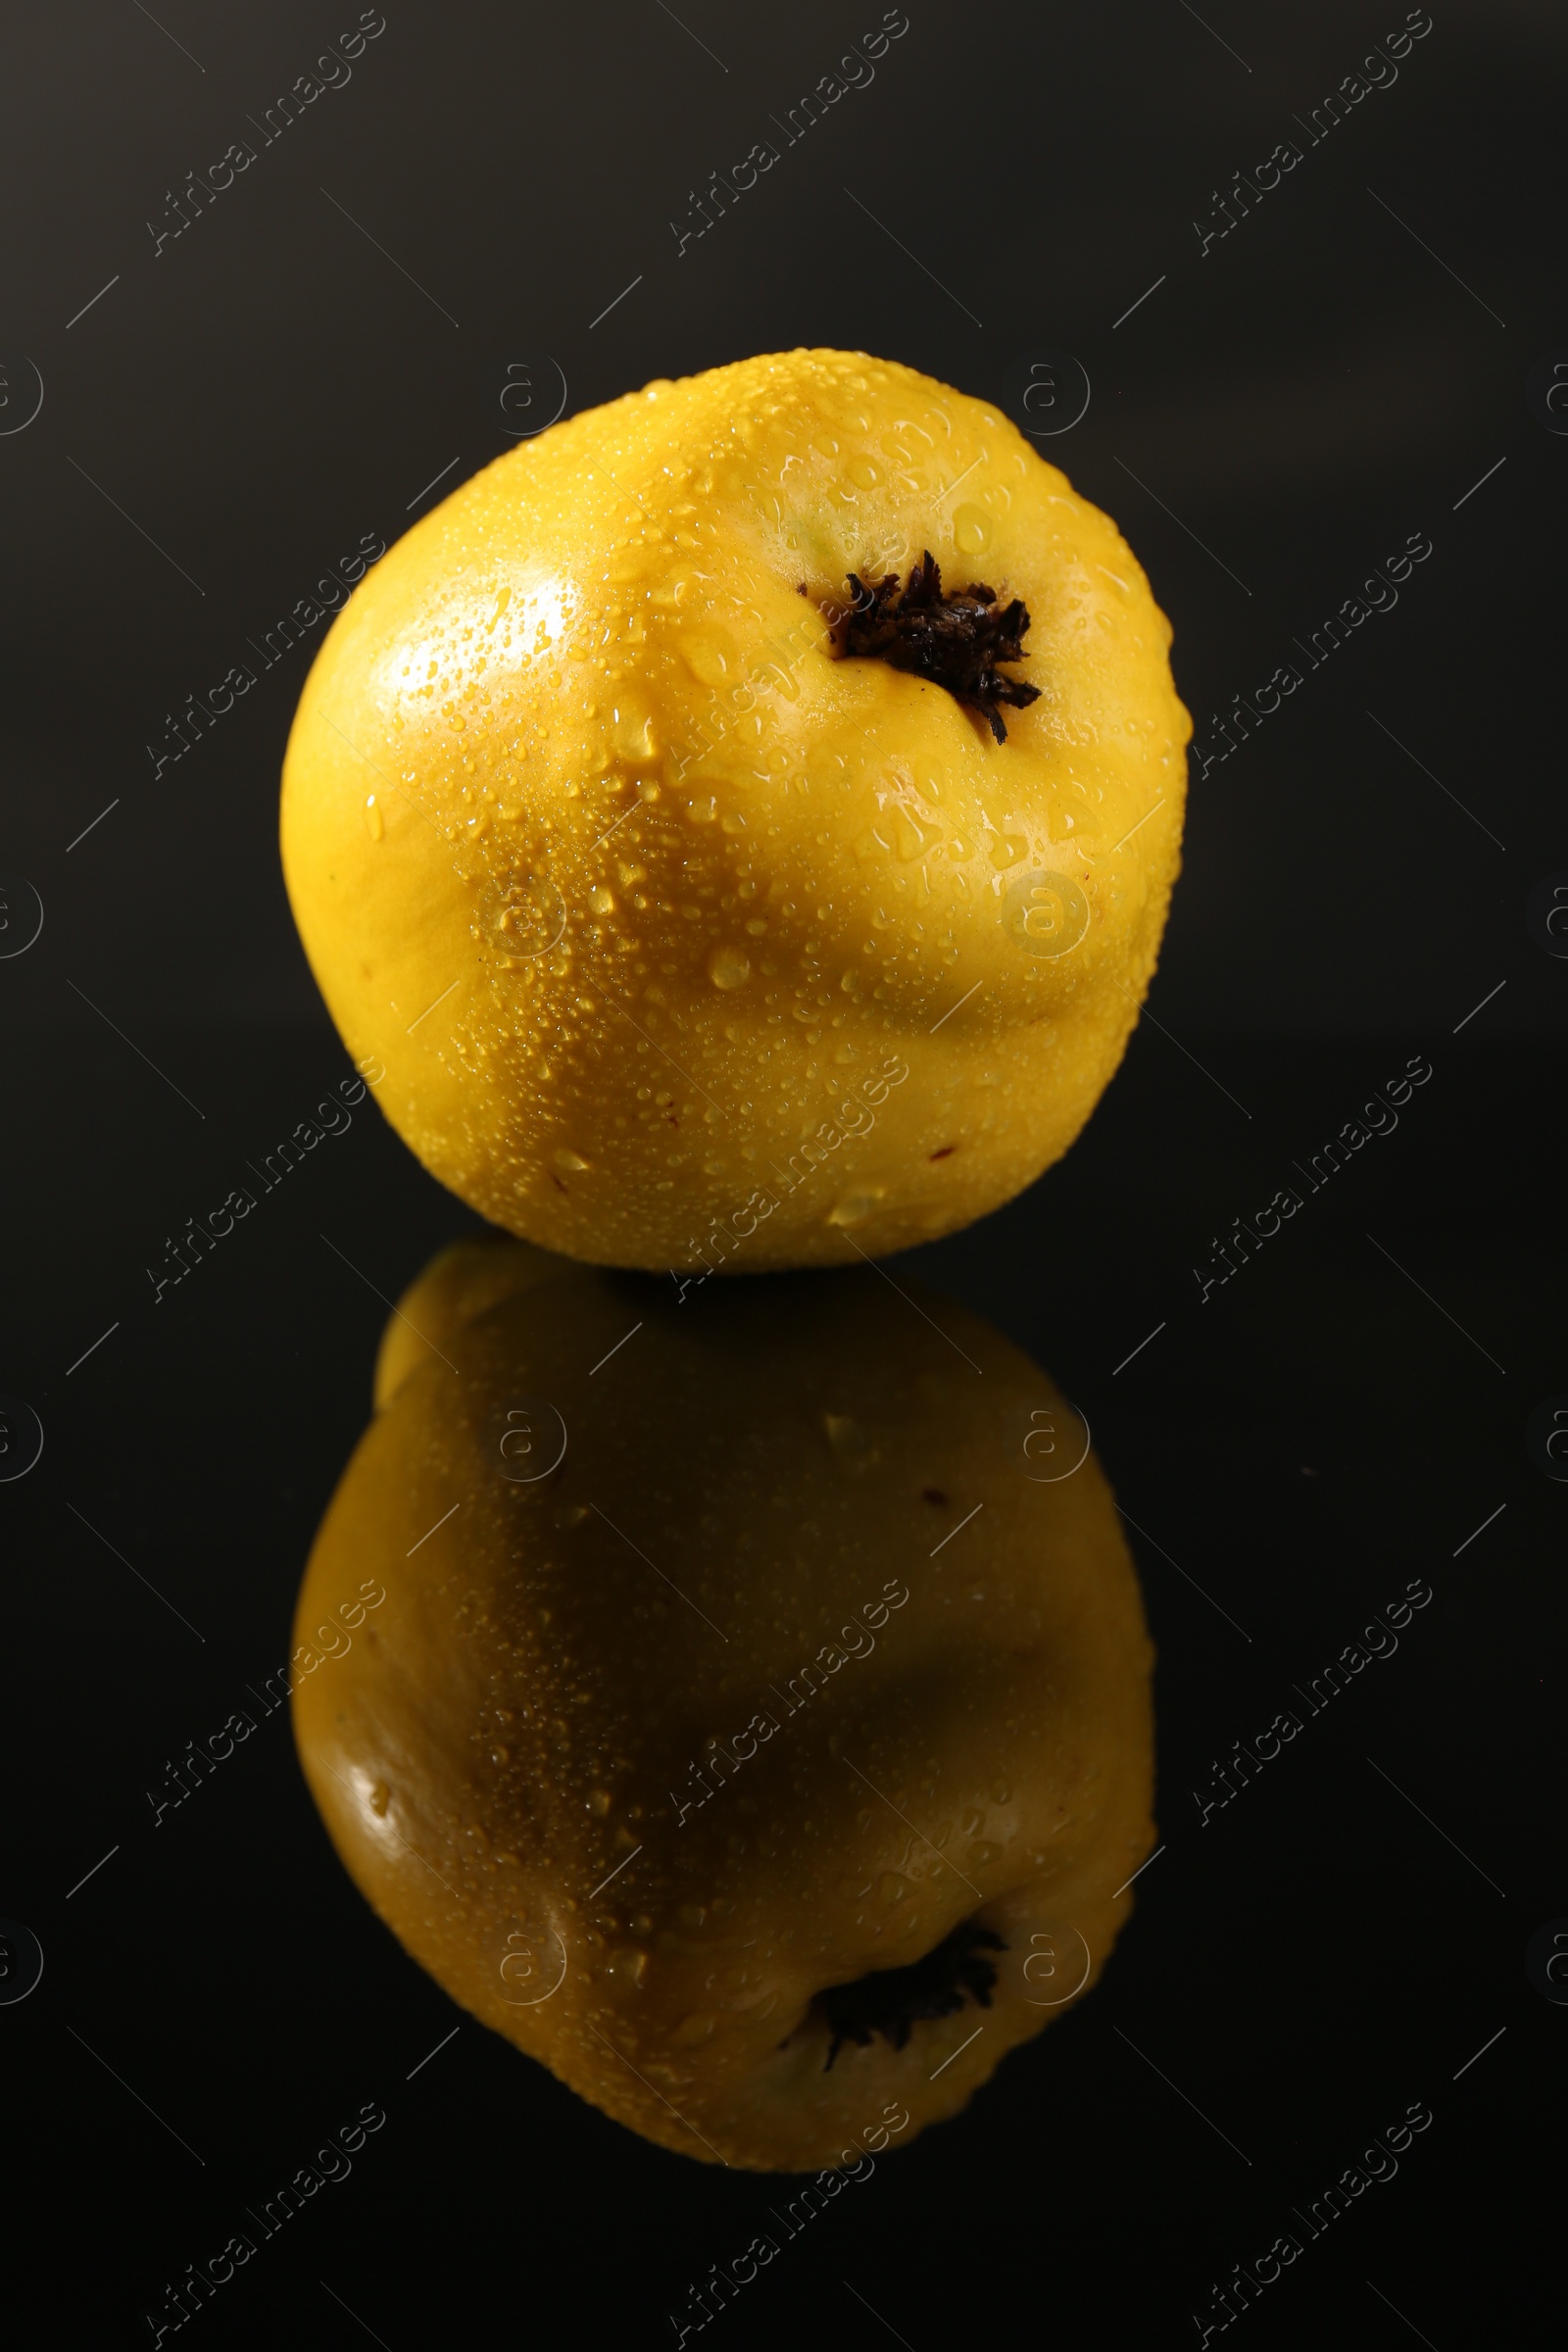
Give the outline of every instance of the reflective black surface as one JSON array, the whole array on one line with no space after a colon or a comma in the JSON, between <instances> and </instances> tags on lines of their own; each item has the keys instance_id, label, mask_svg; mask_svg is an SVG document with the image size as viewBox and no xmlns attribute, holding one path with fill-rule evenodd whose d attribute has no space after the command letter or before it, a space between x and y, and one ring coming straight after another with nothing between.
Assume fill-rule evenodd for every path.
<instances>
[{"instance_id":1,"label":"reflective black surface","mask_svg":"<svg viewBox=\"0 0 1568 2352\"><path fill-rule=\"evenodd\" d=\"M466 1219L365 1102L268 1192L245 1174L351 1077L292 937L275 858L276 765L314 637L163 768L179 715L364 532L395 538L455 451L454 483L505 445L513 385L582 407L648 379L804 340L864 345L996 398L1093 385L1088 411L1043 448L1124 525L1176 625L1175 675L1198 724L1186 869L1147 1020L1082 1142L1028 1195L969 1233L892 1263L992 1319L1084 1412L1127 1521L1156 1644L1159 1847L1101 1985L948 2122L851 2183L710 2321L735 2343L1190 2342L1237 2324L1258 2345L1518 2343L1547 2279L1546 2108L1565 2025L1562 1196L1563 833L1556 678L1567 340L1549 236L1564 34L1547 10L1450 11L1314 140L1315 111L1402 12L1116 12L979 32L972 15L925 13L741 207L682 247L698 193L841 54L854 25L818 5L778 25L649 9L537 25L509 11L393 13L354 70L165 247L176 196L317 54L332 28L295 5L238 22L102 12L80 48L44 11L15 35L23 105L6 170L21 240L1 459L15 679L3 857L13 951L0 964L9 1129L3 1392L35 1415L42 1455L0 1487L8 1773L0 1957L20 2341L147 2344L180 2281L244 2231L258 2250L186 2323L213 2344L655 2343L800 2185L697 2167L633 2138L459 2012L383 1931L336 1860L303 1785L280 1697L294 1598L317 1523L368 1415L370 1364L391 1300ZM1303 642L1415 531L1433 557L1315 666ZM175 1282L182 1234L245 1183L258 1206ZM1295 138L1302 160L1219 234L1232 178ZM259 1727L176 1801L181 1760L243 1710ZM1244 739L1226 712L1295 660L1303 686ZM247 2224L302 2167L321 2182L283 2229ZM11 1412L3 1467L36 1449L33 1424Z\"/></svg>"},{"instance_id":2,"label":"reflective black surface","mask_svg":"<svg viewBox=\"0 0 1568 2352\"><path fill-rule=\"evenodd\" d=\"M1085 1413L1127 1518L1156 1644L1159 1851L1102 1982L1081 2009L1012 2057L965 2114L877 2164L751 2292L753 2340L858 2340L847 2279L916 2345L967 2326L981 2246L999 2298L1028 2308L1041 2231L1054 2240L1053 2305L1087 2332L1130 2240L1142 2255L1116 2287L1118 2327L1186 2327L1226 2272L1294 2230L1304 2250L1275 2340L1303 2343L1372 2280L1447 2343L1496 2307L1452 2239L1494 2194L1499 2126L1553 2052L1559 2013L1526 1974L1525 1942L1565 1909L1560 1877L1561 1491L1527 1447L1527 1423L1563 1381L1539 1273L1563 1138L1532 1054L1448 1040L1392 1134L1369 1142L1206 1301L1192 1267L1339 1129L1424 1040L1240 1054L1233 1041L1193 1041L1250 1119L1147 1028L1081 1147L1032 1194L982 1229L890 1266L972 1302L1052 1370ZM343 1071L324 1032L202 1070L158 1037L156 1058L201 1085L208 1122L193 1152L180 1104L127 1053L84 1054L64 1100L50 1056L24 1061L16 1085L64 1165L88 1164L112 1131L122 1173L79 1229L32 1162L20 1348L47 1437L39 1465L7 1495L15 1782L7 1905L43 1942L14 2129L40 2150L70 2118L74 2186L39 2164L27 2186L41 2219L64 2193L111 2212L116 2262L71 2289L121 2341L190 2262L204 2262L368 2100L387 2114L344 2177L227 2285L220 2341L264 2342L284 2324L335 2343L322 2277L392 2345L441 2337L457 2301L523 2296L565 2340L654 2339L712 2265L743 2253L777 2190L648 2148L455 2010L375 1921L326 1844L276 1708L299 1575L320 1512L364 1423L383 1303L462 1221L368 1106L156 1308L142 1263L186 1198L197 1203ZM1434 2114L1390 2180L1315 2242L1291 2221L1416 2101ZM260 1729L165 1813L188 1741L210 1748L235 1709ZM574 2245L607 2225L622 2254L585 2316ZM1506 2243L1529 2264L1534 2189L1521 2167ZM958 2248L955 2262L909 2267L910 2243ZM121 1328L67 1379L67 1365L117 1318ZM1510 1105L1505 1156L1487 1106Z\"/></svg>"}]
</instances>

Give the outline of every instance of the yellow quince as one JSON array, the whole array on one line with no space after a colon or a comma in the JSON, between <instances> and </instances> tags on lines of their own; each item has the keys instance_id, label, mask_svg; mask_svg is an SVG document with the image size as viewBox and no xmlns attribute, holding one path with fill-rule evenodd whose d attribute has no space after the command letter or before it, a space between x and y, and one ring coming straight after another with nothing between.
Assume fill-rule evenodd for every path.
<instances>
[{"instance_id":1,"label":"yellow quince","mask_svg":"<svg viewBox=\"0 0 1568 2352\"><path fill-rule=\"evenodd\" d=\"M661 383L562 423L499 459L415 526L356 590L310 672L287 751L282 805L283 866L300 933L332 1016L393 1123L431 1171L494 1223L567 1255L643 1269L851 1263L949 1232L1008 1200L1069 1148L1119 1061L1152 972L1178 860L1190 723L1170 681L1169 628L1119 531L990 404L865 354L798 350Z\"/></svg>"}]
</instances>

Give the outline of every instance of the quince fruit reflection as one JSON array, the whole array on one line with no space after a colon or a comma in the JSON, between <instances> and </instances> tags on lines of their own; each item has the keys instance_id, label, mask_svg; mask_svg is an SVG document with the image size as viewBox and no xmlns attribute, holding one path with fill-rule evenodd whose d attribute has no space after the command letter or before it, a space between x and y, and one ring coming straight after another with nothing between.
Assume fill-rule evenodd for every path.
<instances>
[{"instance_id":1,"label":"quince fruit reflection","mask_svg":"<svg viewBox=\"0 0 1568 2352\"><path fill-rule=\"evenodd\" d=\"M1002 2060L1092 1986L1133 1900L1125 1886L1152 1846L1151 1644L1118 1517L1081 1421L1038 1369L989 1326L944 1299L903 1298L870 1273L715 1286L683 1306L640 1278L586 1270L494 1239L446 1251L406 1296L382 1345L374 1417L323 1519L299 1599L295 1733L309 1785L347 1871L407 1949L463 2006L624 2125L679 2153L765 2171L837 2167L897 2109L915 2130L959 2110ZM346 1642L338 1606L368 1579L386 1594Z\"/></svg>"},{"instance_id":2,"label":"quince fruit reflection","mask_svg":"<svg viewBox=\"0 0 1568 2352\"><path fill-rule=\"evenodd\" d=\"M358 588L310 671L287 751L281 814L285 877L302 939L330 1012L392 1122L429 1169L495 1224L576 1258L657 1270L738 1255L738 1270L854 1262L951 1231L1008 1200L1070 1147L1118 1063L1152 975L1178 862L1189 721L1170 681L1169 628L1121 534L992 407L901 366L837 351L795 351L661 383L557 425L499 459L417 523Z\"/></svg>"}]
</instances>

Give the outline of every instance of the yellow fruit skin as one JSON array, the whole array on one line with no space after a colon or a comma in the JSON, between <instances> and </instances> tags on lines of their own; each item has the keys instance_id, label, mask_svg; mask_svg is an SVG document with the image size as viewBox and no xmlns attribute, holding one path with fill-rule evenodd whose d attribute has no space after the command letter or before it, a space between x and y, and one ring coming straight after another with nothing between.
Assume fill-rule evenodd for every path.
<instances>
[{"instance_id":1,"label":"yellow fruit skin","mask_svg":"<svg viewBox=\"0 0 1568 2352\"><path fill-rule=\"evenodd\" d=\"M641 1279L570 1268L542 1279L536 1253L516 1249L516 1287L507 1294L507 1248L463 1246L436 1262L401 1309L435 1344L420 1364L381 1365L384 1399L324 1516L299 1598L295 1729L304 1771L341 1859L377 1913L453 1998L609 2114L678 2153L761 2171L839 2167L959 2110L1004 2056L1093 1984L1133 1899L1124 1886L1152 1847L1151 1643L1112 1499L1093 1455L1051 1484L1037 1474L1076 1459L1078 1422L1044 1376L986 1323L922 1293L936 1330L870 1273L717 1286L682 1308ZM826 2072L828 2029L812 1999L826 1987L915 1961L972 1917L1004 1939L992 2005L915 2024L907 2047L846 2044ZM548 1398L565 1425L562 1460L536 1407L540 1477L525 1485L503 1477L498 1433L519 1396ZM380 1589L346 1645L333 1627ZM477 1283L493 1303L464 1324Z\"/></svg>"},{"instance_id":2,"label":"yellow fruit skin","mask_svg":"<svg viewBox=\"0 0 1568 2352\"><path fill-rule=\"evenodd\" d=\"M854 354L803 350L660 384L561 424L500 459L414 527L359 587L324 643L303 693L285 760L281 849L295 918L326 1004L390 1119L429 1169L497 1225L565 1254L643 1269L849 1263L950 1232L1009 1199L1069 1148L1117 1064L1151 978L1178 862L1189 721L1169 677L1169 628L1120 533L993 408L900 366ZM847 573L906 572L929 547L950 589L981 584L1025 601L1033 620L1015 675L1042 688L1000 746L972 709L877 660L835 660L825 607L847 599Z\"/></svg>"}]
</instances>

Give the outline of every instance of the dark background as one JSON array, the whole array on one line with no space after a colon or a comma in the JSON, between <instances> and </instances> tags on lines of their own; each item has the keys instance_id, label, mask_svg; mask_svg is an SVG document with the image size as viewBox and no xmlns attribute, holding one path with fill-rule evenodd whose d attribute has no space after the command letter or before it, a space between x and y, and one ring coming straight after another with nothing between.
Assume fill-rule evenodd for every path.
<instances>
[{"instance_id":1,"label":"dark background","mask_svg":"<svg viewBox=\"0 0 1568 2352\"><path fill-rule=\"evenodd\" d=\"M1197 2342L1190 2314L1414 2100L1436 2116L1407 2157L1238 2323L1258 2345L1516 2342L1545 2278L1544 2111L1568 2020L1526 1977L1530 1936L1567 1911L1562 1804L1563 1491L1525 1444L1532 1415L1568 1390L1560 1285L1564 963L1530 898L1568 865L1558 710L1567 441L1526 380L1567 351L1559 182L1568 22L1545 5L1442 7L1400 67L1206 256L1193 225L1405 17L1396 5L987 10L911 0L909 31L710 234L675 253L693 188L742 156L882 11L394 6L342 87L267 148L249 125L359 12L125 3L12 16L0 158L11 224L0 445L9 665L0 871L40 894L42 934L0 966L10 1140L2 1388L42 1416L43 1459L1 1496L8 1795L0 1910L42 1939L45 1974L25 2003L0 2011L30 2342L150 2343L142 2315L367 2098L389 2117L354 2167L191 2324L212 2343L674 2342L664 2314L748 2240L770 2189L645 2147L471 2023L414 2077L461 2015L398 1950L333 1860L277 1718L156 1834L143 1790L279 1663L313 1528L362 1426L382 1306L466 1219L366 1106L233 1247L154 1311L144 1267L347 1069L293 935L275 858L276 771L317 632L160 779L146 748L368 530L387 539L500 449L495 364L555 361L575 411L648 380L800 342L868 348L995 399L1020 357L1075 353L1094 388L1083 422L1042 448L1127 531L1175 625L1176 681L1198 723L1260 682L1412 531L1434 542L1410 582L1192 798L1185 866L1148 1023L1075 1152L1007 1211L904 1264L1000 1323L1080 1400L1128 1514L1157 1643L1163 1852L1096 1996L1007 2064L965 2115L879 2165L714 2326L754 2344L985 2340ZM1236 1804L1200 1830L1191 1790L1416 1575L1435 1596L1404 1638ZM1417 1052L1433 1079L1256 1262L1201 1306L1192 1269ZM172 193L243 136L257 162L155 258Z\"/></svg>"}]
</instances>

